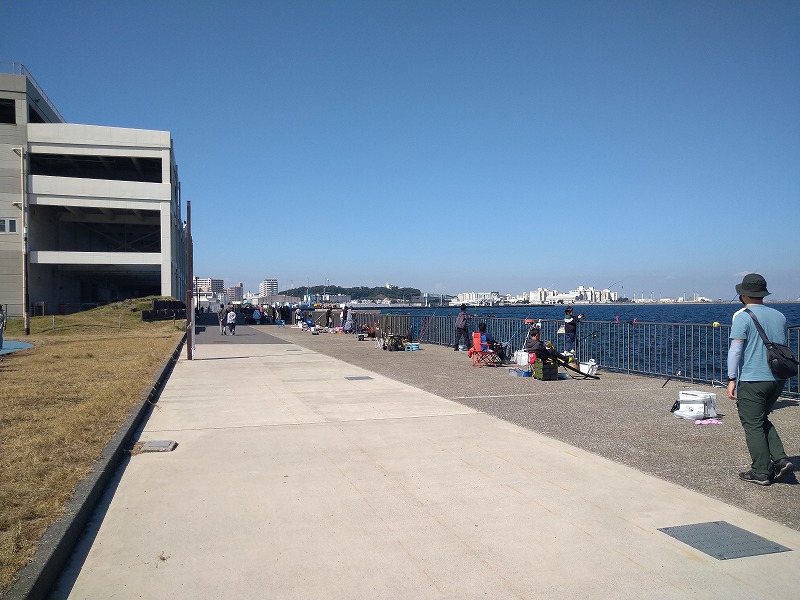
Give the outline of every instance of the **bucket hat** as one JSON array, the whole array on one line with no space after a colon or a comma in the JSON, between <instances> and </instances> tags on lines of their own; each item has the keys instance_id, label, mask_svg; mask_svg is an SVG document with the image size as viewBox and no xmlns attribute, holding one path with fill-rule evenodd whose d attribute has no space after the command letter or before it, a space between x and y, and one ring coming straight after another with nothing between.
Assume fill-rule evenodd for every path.
<instances>
[{"instance_id":1,"label":"bucket hat","mask_svg":"<svg viewBox=\"0 0 800 600\"><path fill-rule=\"evenodd\" d=\"M756 298L761 297L765 297L771 293L767 290L767 285L765 280L760 274L754 273L746 274L741 283L736 285L735 287L737 294Z\"/></svg>"}]
</instances>

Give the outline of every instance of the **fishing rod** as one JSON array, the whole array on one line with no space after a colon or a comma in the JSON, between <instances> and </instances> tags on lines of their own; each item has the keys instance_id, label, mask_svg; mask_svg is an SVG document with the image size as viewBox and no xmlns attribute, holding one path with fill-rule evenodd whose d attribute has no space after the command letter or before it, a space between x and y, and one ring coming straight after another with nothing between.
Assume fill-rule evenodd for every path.
<instances>
[{"instance_id":1,"label":"fishing rod","mask_svg":"<svg viewBox=\"0 0 800 600\"><path fill-rule=\"evenodd\" d=\"M426 316L420 328L420 333L419 340L422 341L425 334L428 328L436 314L436 310L434 310L432 315Z\"/></svg>"},{"instance_id":2,"label":"fishing rod","mask_svg":"<svg viewBox=\"0 0 800 600\"><path fill-rule=\"evenodd\" d=\"M590 337L596 337L599 332L602 331L602 328L608 325L612 324L612 322L608 322L603 324L597 329L583 336L575 342L576 346L586 339ZM630 309L621 315L616 316L615 319L614 324L618 324L621 317L625 316L631 312L636 309L635 302ZM618 280L605 288L609 290L616 285L622 282L622 280Z\"/></svg>"},{"instance_id":3,"label":"fishing rod","mask_svg":"<svg viewBox=\"0 0 800 600\"><path fill-rule=\"evenodd\" d=\"M586 339L590 337L596 337L598 333L602 331L603 327L613 324L619 324L622 317L624 317L632 312L637 308L634 304L630 309L621 315L615 316L615 321L611 321L604 323L597 329L585 335L576 341L576 345Z\"/></svg>"},{"instance_id":4,"label":"fishing rod","mask_svg":"<svg viewBox=\"0 0 800 600\"><path fill-rule=\"evenodd\" d=\"M674 377L679 377L683 374L682 373L680 369L673 371L664 382L661 387L663 389L670 380Z\"/></svg>"},{"instance_id":5,"label":"fishing rod","mask_svg":"<svg viewBox=\"0 0 800 600\"><path fill-rule=\"evenodd\" d=\"M530 324L536 321L527 316L518 328L509 338L509 339L504 343L508 345L509 352L513 347L512 343L522 330L527 326L528 328L528 333L530 330ZM527 332L526 335L527 338Z\"/></svg>"}]
</instances>

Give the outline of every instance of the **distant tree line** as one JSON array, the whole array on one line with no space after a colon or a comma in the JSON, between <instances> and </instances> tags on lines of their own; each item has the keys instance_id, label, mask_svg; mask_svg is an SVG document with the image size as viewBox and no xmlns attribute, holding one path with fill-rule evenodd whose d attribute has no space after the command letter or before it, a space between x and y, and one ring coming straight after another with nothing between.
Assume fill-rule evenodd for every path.
<instances>
[{"instance_id":1,"label":"distant tree line","mask_svg":"<svg viewBox=\"0 0 800 600\"><path fill-rule=\"evenodd\" d=\"M412 296L421 294L420 290L416 288L404 287L396 287L388 288L384 286L378 287L368 287L364 286L352 287L343 287L332 285L322 286L322 285L317 286L293 288L278 292L282 295L300 297L309 294L319 295L325 293L333 295L345 295L349 296L354 300L377 300L387 298L394 300L401 300L410 301Z\"/></svg>"}]
</instances>

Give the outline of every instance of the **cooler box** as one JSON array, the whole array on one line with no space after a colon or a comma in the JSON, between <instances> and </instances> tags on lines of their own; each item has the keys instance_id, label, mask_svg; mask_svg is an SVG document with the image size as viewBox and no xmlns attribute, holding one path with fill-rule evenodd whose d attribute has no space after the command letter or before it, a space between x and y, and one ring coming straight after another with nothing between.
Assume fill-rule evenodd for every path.
<instances>
[{"instance_id":1,"label":"cooler box","mask_svg":"<svg viewBox=\"0 0 800 600\"><path fill-rule=\"evenodd\" d=\"M549 381L558 379L558 365L549 362L545 364L541 359L537 359L532 365L533 377L540 380Z\"/></svg>"},{"instance_id":2,"label":"cooler box","mask_svg":"<svg viewBox=\"0 0 800 600\"><path fill-rule=\"evenodd\" d=\"M598 367L595 361L593 359L588 362L579 362L579 370L583 373L587 375L594 376L596 373Z\"/></svg>"},{"instance_id":3,"label":"cooler box","mask_svg":"<svg viewBox=\"0 0 800 600\"><path fill-rule=\"evenodd\" d=\"M711 418L717 416L715 408L716 406L716 394L708 392L689 390L684 390L679 392L679 408L677 412L692 414L700 415L696 418Z\"/></svg>"}]
</instances>

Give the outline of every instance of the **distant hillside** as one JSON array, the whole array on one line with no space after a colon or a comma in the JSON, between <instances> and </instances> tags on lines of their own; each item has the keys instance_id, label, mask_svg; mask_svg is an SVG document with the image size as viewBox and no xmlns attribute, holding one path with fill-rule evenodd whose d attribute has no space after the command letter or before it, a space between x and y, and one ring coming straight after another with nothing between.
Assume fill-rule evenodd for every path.
<instances>
[{"instance_id":1,"label":"distant hillside","mask_svg":"<svg viewBox=\"0 0 800 600\"><path fill-rule=\"evenodd\" d=\"M410 301L412 296L417 296L421 294L420 289L405 287L399 288L373 287L371 288L363 286L355 287L341 287L333 285L326 286L318 286L294 288L278 292L282 295L301 297L309 293L316 295L325 293L335 295L345 295L349 296L354 300L376 300L388 298L394 300L401 300Z\"/></svg>"}]
</instances>

